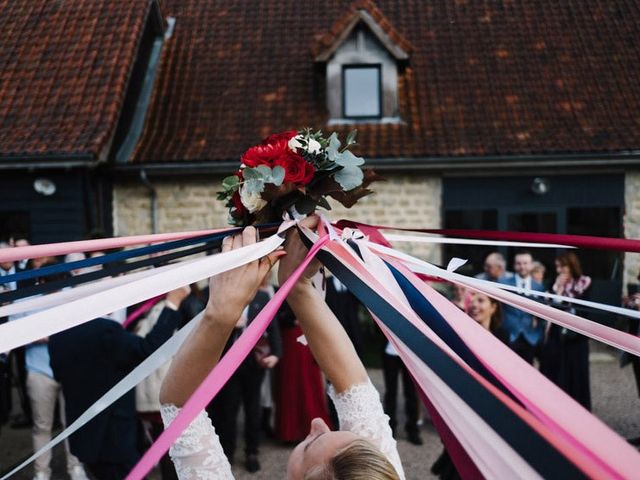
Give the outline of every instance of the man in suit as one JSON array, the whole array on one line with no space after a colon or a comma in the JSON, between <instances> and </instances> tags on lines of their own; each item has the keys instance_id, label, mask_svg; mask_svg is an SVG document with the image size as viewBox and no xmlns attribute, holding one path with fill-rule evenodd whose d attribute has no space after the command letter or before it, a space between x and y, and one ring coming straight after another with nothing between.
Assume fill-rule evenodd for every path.
<instances>
[{"instance_id":1,"label":"man in suit","mask_svg":"<svg viewBox=\"0 0 640 480\"><path fill-rule=\"evenodd\" d=\"M252 473L261 469L258 457L260 440L261 422L260 392L266 369L274 368L282 354L282 342L277 322L272 321L264 335L269 347L262 354L250 353L207 408L208 413L217 432L226 457L233 464L237 441L237 424L240 405L244 407L245 418L244 432L245 446L245 468ZM264 283L238 321L225 347L225 354L269 301L271 296L266 290Z\"/></svg>"},{"instance_id":2,"label":"man in suit","mask_svg":"<svg viewBox=\"0 0 640 480\"><path fill-rule=\"evenodd\" d=\"M515 352L529 363L533 363L537 346L542 342L544 334L544 322L517 308L503 303L503 328L507 332L510 346ZM531 272L533 260L530 252L522 251L516 254L514 260L515 275L511 278L501 278L498 283L517 287L519 293L524 294L525 291L544 291L543 286L531 278Z\"/></svg>"},{"instance_id":3,"label":"man in suit","mask_svg":"<svg viewBox=\"0 0 640 480\"><path fill-rule=\"evenodd\" d=\"M92 404L172 336L180 321L179 306L190 291L186 286L167 294L165 307L153 329L144 337L140 337L123 329L120 323L109 318L99 318L50 337L49 348L52 368L56 379L61 383L66 403L66 415L69 423L73 422ZM139 459L135 395L135 391L131 390L69 438L71 450L99 480L118 480L124 478Z\"/></svg>"}]
</instances>

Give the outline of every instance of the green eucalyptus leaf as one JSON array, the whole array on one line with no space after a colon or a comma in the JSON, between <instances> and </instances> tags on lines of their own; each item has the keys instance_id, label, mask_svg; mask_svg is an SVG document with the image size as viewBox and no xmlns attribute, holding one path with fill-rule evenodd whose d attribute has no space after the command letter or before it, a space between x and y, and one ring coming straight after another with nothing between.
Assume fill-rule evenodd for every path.
<instances>
[{"instance_id":1,"label":"green eucalyptus leaf","mask_svg":"<svg viewBox=\"0 0 640 480\"><path fill-rule=\"evenodd\" d=\"M250 179L246 179L244 186L249 194L258 194L264 192L264 181L261 179L254 178Z\"/></svg>"},{"instance_id":2,"label":"green eucalyptus leaf","mask_svg":"<svg viewBox=\"0 0 640 480\"><path fill-rule=\"evenodd\" d=\"M345 150L337 155L334 161L337 164L344 167L363 165L364 163L364 159L356 156L351 152L349 150Z\"/></svg>"},{"instance_id":3,"label":"green eucalyptus leaf","mask_svg":"<svg viewBox=\"0 0 640 480\"><path fill-rule=\"evenodd\" d=\"M240 181L239 177L235 175L225 177L222 181L222 185L225 191L234 191L239 187Z\"/></svg>"},{"instance_id":4,"label":"green eucalyptus leaf","mask_svg":"<svg viewBox=\"0 0 640 480\"><path fill-rule=\"evenodd\" d=\"M286 173L284 168L280 166L275 166L272 170L271 179L272 183L276 186L280 186L283 182L285 177L285 173Z\"/></svg>"},{"instance_id":5,"label":"green eucalyptus leaf","mask_svg":"<svg viewBox=\"0 0 640 480\"><path fill-rule=\"evenodd\" d=\"M264 178L266 179L271 177L272 173L272 172L271 168L265 165L258 165L254 170L258 173Z\"/></svg>"},{"instance_id":6,"label":"green eucalyptus leaf","mask_svg":"<svg viewBox=\"0 0 640 480\"><path fill-rule=\"evenodd\" d=\"M362 170L356 166L346 166L341 170L335 173L334 179L340 184L344 191L348 191L353 189L361 185L363 181L364 176Z\"/></svg>"},{"instance_id":7,"label":"green eucalyptus leaf","mask_svg":"<svg viewBox=\"0 0 640 480\"><path fill-rule=\"evenodd\" d=\"M337 136L337 135L334 131L329 138L329 143L326 150L328 157L331 161L335 161L339 154L339 150L341 143Z\"/></svg>"}]
</instances>

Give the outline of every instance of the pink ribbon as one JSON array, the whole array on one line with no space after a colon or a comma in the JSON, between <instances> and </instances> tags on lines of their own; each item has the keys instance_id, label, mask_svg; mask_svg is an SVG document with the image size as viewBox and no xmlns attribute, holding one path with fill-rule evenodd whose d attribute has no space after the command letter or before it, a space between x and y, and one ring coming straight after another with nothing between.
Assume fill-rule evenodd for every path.
<instances>
[{"instance_id":1,"label":"pink ribbon","mask_svg":"<svg viewBox=\"0 0 640 480\"><path fill-rule=\"evenodd\" d=\"M133 322L137 319L142 315L146 313L154 307L160 300L164 298L164 295L160 295L155 297L148 300L144 303L127 317L125 321L122 325L125 329Z\"/></svg>"},{"instance_id":2,"label":"pink ribbon","mask_svg":"<svg viewBox=\"0 0 640 480\"><path fill-rule=\"evenodd\" d=\"M130 480L142 480L167 451L185 429L215 396L228 380L261 337L295 283L315 256L318 251L329 239L327 234L316 242L309 252L307 256L291 276L281 287L244 332L194 392L182 408L179 414L157 439L126 478Z\"/></svg>"},{"instance_id":3,"label":"pink ribbon","mask_svg":"<svg viewBox=\"0 0 640 480\"><path fill-rule=\"evenodd\" d=\"M99 251L136 245L185 239L222 232L232 228L219 229L144 235L67 242L36 245L0 249L0 262L8 262L41 257L65 255L70 253Z\"/></svg>"}]
</instances>

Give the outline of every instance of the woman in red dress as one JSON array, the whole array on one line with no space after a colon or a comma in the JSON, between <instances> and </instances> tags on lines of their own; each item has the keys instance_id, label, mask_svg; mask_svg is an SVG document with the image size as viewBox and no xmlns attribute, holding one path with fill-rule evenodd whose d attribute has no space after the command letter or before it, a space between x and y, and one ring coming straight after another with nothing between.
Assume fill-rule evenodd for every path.
<instances>
[{"instance_id":1,"label":"woman in red dress","mask_svg":"<svg viewBox=\"0 0 640 480\"><path fill-rule=\"evenodd\" d=\"M289 306L285 303L278 313L278 318L282 339L282 358L276 368L275 377L275 405L276 409L275 428L275 434L277 439L284 442L297 442L303 439L308 435L310 420L319 417L331 426L329 416L323 380L321 372L308 347L297 340L303 333Z\"/></svg>"}]
</instances>

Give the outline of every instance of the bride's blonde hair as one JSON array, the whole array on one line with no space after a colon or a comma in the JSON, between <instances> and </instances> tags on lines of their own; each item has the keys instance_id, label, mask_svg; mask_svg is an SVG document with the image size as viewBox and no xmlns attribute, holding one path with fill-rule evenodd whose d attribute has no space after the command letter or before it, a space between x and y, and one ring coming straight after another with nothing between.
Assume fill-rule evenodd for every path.
<instances>
[{"instance_id":1,"label":"bride's blonde hair","mask_svg":"<svg viewBox=\"0 0 640 480\"><path fill-rule=\"evenodd\" d=\"M324 465L312 468L304 475L304 480L399 480L399 476L392 464L383 453L366 440L359 438L340 450Z\"/></svg>"}]
</instances>

